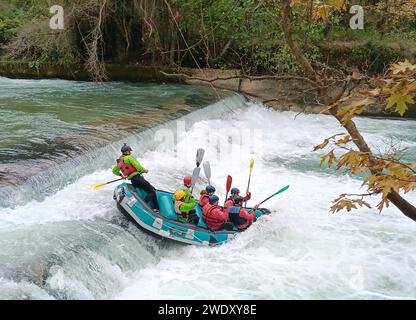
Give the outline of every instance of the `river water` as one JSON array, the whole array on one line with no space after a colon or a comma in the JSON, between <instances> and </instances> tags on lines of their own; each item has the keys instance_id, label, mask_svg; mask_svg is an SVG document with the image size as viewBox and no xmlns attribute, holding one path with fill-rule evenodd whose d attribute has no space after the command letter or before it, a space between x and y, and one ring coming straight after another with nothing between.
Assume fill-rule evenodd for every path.
<instances>
[{"instance_id":1,"label":"river water","mask_svg":"<svg viewBox=\"0 0 416 320\"><path fill-rule=\"evenodd\" d=\"M332 134L343 131L332 117L321 115L297 115L292 112L279 112L248 102L240 95L198 87L155 83L141 84L111 83L101 86L83 82L14 80L0 79L0 299L178 299L352 299L416 299L416 224L392 206L380 214L374 208L333 215L328 212L332 200L343 192L360 193L361 180L319 166L319 154L311 152L313 146ZM233 241L216 248L195 247L157 240L139 230L117 210L112 199L113 184L93 192L87 185L114 179L111 170L123 141L131 144L134 153L149 171L146 177L155 187L172 191L179 187L181 177L193 171L196 148L203 147L212 169L212 181L220 197L224 197L226 175L233 175L233 185L245 189L250 158L255 160L251 185L253 204L290 183L289 190L266 203L272 214L259 221ZM416 153L416 121L361 119L357 123L374 150L384 149L383 143L392 141L409 150L405 158L415 161ZM196 189L200 190L207 182L202 174ZM415 204L416 194L408 194L406 198Z\"/></svg>"}]
</instances>

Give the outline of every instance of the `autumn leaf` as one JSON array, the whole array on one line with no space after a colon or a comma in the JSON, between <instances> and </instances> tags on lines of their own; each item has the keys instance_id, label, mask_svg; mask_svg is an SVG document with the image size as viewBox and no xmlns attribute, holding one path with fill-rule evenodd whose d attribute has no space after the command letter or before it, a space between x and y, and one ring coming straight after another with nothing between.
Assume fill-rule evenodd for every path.
<instances>
[{"instance_id":1,"label":"autumn leaf","mask_svg":"<svg viewBox=\"0 0 416 320\"><path fill-rule=\"evenodd\" d=\"M365 109L368 105L372 104L376 101L375 100L370 98L367 98L362 100L353 102L350 104L339 109L337 113L337 116L341 116L342 117L340 121L344 125L353 118L354 115L358 115L365 111Z\"/></svg>"},{"instance_id":2,"label":"autumn leaf","mask_svg":"<svg viewBox=\"0 0 416 320\"><path fill-rule=\"evenodd\" d=\"M326 3L331 6L338 11L341 11L346 9L348 1L346 0L326 0Z\"/></svg>"},{"instance_id":3,"label":"autumn leaf","mask_svg":"<svg viewBox=\"0 0 416 320\"><path fill-rule=\"evenodd\" d=\"M322 143L314 147L313 151L317 151L317 150L325 148L328 144L329 143L329 139L325 139Z\"/></svg>"},{"instance_id":4,"label":"autumn leaf","mask_svg":"<svg viewBox=\"0 0 416 320\"><path fill-rule=\"evenodd\" d=\"M331 12L332 7L329 5L320 5L313 8L312 16L315 20L319 20L326 21L328 18Z\"/></svg>"},{"instance_id":5,"label":"autumn leaf","mask_svg":"<svg viewBox=\"0 0 416 320\"><path fill-rule=\"evenodd\" d=\"M369 82L371 84L374 86L379 87L387 85L389 82L389 80L384 78L376 77L374 77L370 79Z\"/></svg>"},{"instance_id":6,"label":"autumn leaf","mask_svg":"<svg viewBox=\"0 0 416 320\"><path fill-rule=\"evenodd\" d=\"M328 159L328 165L330 168L335 160L336 162L336 157L334 153L334 149L333 148L330 152L321 157L321 158L320 166L322 166L324 162Z\"/></svg>"},{"instance_id":7,"label":"autumn leaf","mask_svg":"<svg viewBox=\"0 0 416 320\"><path fill-rule=\"evenodd\" d=\"M408 93L416 93L416 81L415 79L411 79L413 80L408 84L406 85L405 89L406 89Z\"/></svg>"},{"instance_id":8,"label":"autumn leaf","mask_svg":"<svg viewBox=\"0 0 416 320\"><path fill-rule=\"evenodd\" d=\"M338 139L340 140L336 141L336 144L340 145L345 144L346 144L352 141L351 137L349 136L351 135L344 135L346 136L342 139Z\"/></svg>"},{"instance_id":9,"label":"autumn leaf","mask_svg":"<svg viewBox=\"0 0 416 320\"><path fill-rule=\"evenodd\" d=\"M383 160L377 160L374 164L374 161L373 160L373 165L371 165L368 167L370 170L379 171L383 170L386 166L386 162Z\"/></svg>"},{"instance_id":10,"label":"autumn leaf","mask_svg":"<svg viewBox=\"0 0 416 320\"><path fill-rule=\"evenodd\" d=\"M383 197L379 204L377 204L377 207L379 210L380 213L383 209L385 204L386 207L389 207L389 201L388 199Z\"/></svg>"},{"instance_id":11,"label":"autumn leaf","mask_svg":"<svg viewBox=\"0 0 416 320\"><path fill-rule=\"evenodd\" d=\"M321 167L326 160L328 158L328 154L325 154L325 155L321 157L321 160L320 165Z\"/></svg>"},{"instance_id":12,"label":"autumn leaf","mask_svg":"<svg viewBox=\"0 0 416 320\"><path fill-rule=\"evenodd\" d=\"M367 91L369 94L375 97L380 95L381 91L380 89L376 88L377 89Z\"/></svg>"},{"instance_id":13,"label":"autumn leaf","mask_svg":"<svg viewBox=\"0 0 416 320\"><path fill-rule=\"evenodd\" d=\"M388 100L388 102L385 109L389 109L396 105L395 111L397 111L402 117L408 108L407 104L413 104L414 102L413 97L409 95L404 95L399 92L397 92L392 94Z\"/></svg>"},{"instance_id":14,"label":"autumn leaf","mask_svg":"<svg viewBox=\"0 0 416 320\"><path fill-rule=\"evenodd\" d=\"M369 204L361 199L357 199L352 201L362 207L365 206L369 208L371 208L370 204Z\"/></svg>"},{"instance_id":15,"label":"autumn leaf","mask_svg":"<svg viewBox=\"0 0 416 320\"><path fill-rule=\"evenodd\" d=\"M393 76L394 75L401 73L405 73L407 69L408 70L412 71L416 71L416 65L415 65L411 63L406 59L405 62L399 62L396 64L392 64L390 68L390 70L393 72Z\"/></svg>"},{"instance_id":16,"label":"autumn leaf","mask_svg":"<svg viewBox=\"0 0 416 320\"><path fill-rule=\"evenodd\" d=\"M334 213L336 213L342 210L346 210L349 212L353 209L357 209L357 205L361 207L365 207L372 208L370 207L372 206L362 199L356 199L352 200L345 198L346 194L343 194L333 201L334 205L332 205L330 210Z\"/></svg>"},{"instance_id":17,"label":"autumn leaf","mask_svg":"<svg viewBox=\"0 0 416 320\"><path fill-rule=\"evenodd\" d=\"M349 212L353 209L351 208L357 209L357 206L350 200L346 199L342 199L337 202L332 206L331 207L331 212L335 213L345 209Z\"/></svg>"},{"instance_id":18,"label":"autumn leaf","mask_svg":"<svg viewBox=\"0 0 416 320\"><path fill-rule=\"evenodd\" d=\"M336 158L334 154L334 150L331 150L328 154L329 158L328 159L328 166L331 167L334 160L335 162L336 160Z\"/></svg>"}]
</instances>

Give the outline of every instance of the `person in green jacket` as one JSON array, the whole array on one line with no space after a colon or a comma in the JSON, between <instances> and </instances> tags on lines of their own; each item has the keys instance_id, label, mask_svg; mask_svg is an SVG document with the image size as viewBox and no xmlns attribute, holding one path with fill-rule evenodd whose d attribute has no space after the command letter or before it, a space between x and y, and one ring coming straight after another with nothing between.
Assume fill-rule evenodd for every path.
<instances>
[{"instance_id":1,"label":"person in green jacket","mask_svg":"<svg viewBox=\"0 0 416 320\"><path fill-rule=\"evenodd\" d=\"M178 221L182 222L187 223L191 222L197 225L199 221L199 218L196 213L195 208L197 204L197 200L193 198L188 198L187 202L186 200L185 202L185 193L183 190L179 190L174 193L174 200L175 198L174 206L178 219Z\"/></svg>"},{"instance_id":2,"label":"person in green jacket","mask_svg":"<svg viewBox=\"0 0 416 320\"><path fill-rule=\"evenodd\" d=\"M132 150L130 146L125 143L121 149L122 154L119 159L116 159L117 163L112 170L113 174L120 176L131 181L132 185L136 188L143 189L147 194L144 200L147 204L151 200L153 204L153 209L159 209L156 194L156 189L141 175L144 173L148 173L148 170L142 167L140 163L131 155Z\"/></svg>"},{"instance_id":3,"label":"person in green jacket","mask_svg":"<svg viewBox=\"0 0 416 320\"><path fill-rule=\"evenodd\" d=\"M186 187L182 190L185 192L185 202L190 202L191 199L194 198L192 194L190 189L192 186L192 177L190 176L185 176L183 180L184 186Z\"/></svg>"}]
</instances>

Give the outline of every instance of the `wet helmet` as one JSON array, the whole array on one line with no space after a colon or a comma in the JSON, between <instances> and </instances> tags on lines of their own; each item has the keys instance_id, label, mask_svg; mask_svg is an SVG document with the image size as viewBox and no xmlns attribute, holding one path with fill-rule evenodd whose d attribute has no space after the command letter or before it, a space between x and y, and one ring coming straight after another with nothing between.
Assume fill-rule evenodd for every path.
<instances>
[{"instance_id":1,"label":"wet helmet","mask_svg":"<svg viewBox=\"0 0 416 320\"><path fill-rule=\"evenodd\" d=\"M215 195L211 196L209 198L209 203L212 204L213 204L219 201L219 197Z\"/></svg>"},{"instance_id":2,"label":"wet helmet","mask_svg":"<svg viewBox=\"0 0 416 320\"><path fill-rule=\"evenodd\" d=\"M184 198L185 196L185 192L183 190L179 190L175 192L174 195L175 200L180 200Z\"/></svg>"},{"instance_id":3,"label":"wet helmet","mask_svg":"<svg viewBox=\"0 0 416 320\"><path fill-rule=\"evenodd\" d=\"M190 176L185 176L183 180L184 185L188 187L191 186L192 182L192 177Z\"/></svg>"},{"instance_id":4,"label":"wet helmet","mask_svg":"<svg viewBox=\"0 0 416 320\"><path fill-rule=\"evenodd\" d=\"M240 192L241 191L237 188L232 188L231 190L231 194L239 194Z\"/></svg>"},{"instance_id":5,"label":"wet helmet","mask_svg":"<svg viewBox=\"0 0 416 320\"><path fill-rule=\"evenodd\" d=\"M243 200L244 199L240 196L237 196L233 199L235 205L236 204L242 204Z\"/></svg>"},{"instance_id":6,"label":"wet helmet","mask_svg":"<svg viewBox=\"0 0 416 320\"><path fill-rule=\"evenodd\" d=\"M128 143L124 143L123 147L122 145L121 151L123 154L128 151L132 151L131 147L126 144Z\"/></svg>"},{"instance_id":7,"label":"wet helmet","mask_svg":"<svg viewBox=\"0 0 416 320\"><path fill-rule=\"evenodd\" d=\"M214 187L210 185L208 185L205 190L209 193L214 193L216 191L215 187Z\"/></svg>"}]
</instances>

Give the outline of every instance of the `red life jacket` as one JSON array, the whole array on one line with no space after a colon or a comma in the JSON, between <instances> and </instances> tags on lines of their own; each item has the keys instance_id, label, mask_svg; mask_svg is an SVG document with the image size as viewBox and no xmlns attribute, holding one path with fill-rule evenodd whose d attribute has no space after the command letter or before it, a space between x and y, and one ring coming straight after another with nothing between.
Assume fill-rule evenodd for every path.
<instances>
[{"instance_id":1,"label":"red life jacket","mask_svg":"<svg viewBox=\"0 0 416 320\"><path fill-rule=\"evenodd\" d=\"M209 203L209 195L203 195L200 197L199 204L201 207L202 208L207 204Z\"/></svg>"},{"instance_id":2,"label":"red life jacket","mask_svg":"<svg viewBox=\"0 0 416 320\"><path fill-rule=\"evenodd\" d=\"M132 173L137 172L137 170L134 166L130 164L126 164L124 161L124 156L122 156L118 159L117 160L117 164L123 175L129 177Z\"/></svg>"},{"instance_id":3,"label":"red life jacket","mask_svg":"<svg viewBox=\"0 0 416 320\"><path fill-rule=\"evenodd\" d=\"M208 228L210 228L216 230L220 229L223 225L228 219L228 213L222 211L221 207L217 205L212 205L208 203L208 204L204 206L203 211L203 219Z\"/></svg>"},{"instance_id":4,"label":"red life jacket","mask_svg":"<svg viewBox=\"0 0 416 320\"><path fill-rule=\"evenodd\" d=\"M228 208L234 205L234 202L232 197L231 197L227 199L224 205L225 208Z\"/></svg>"}]
</instances>

